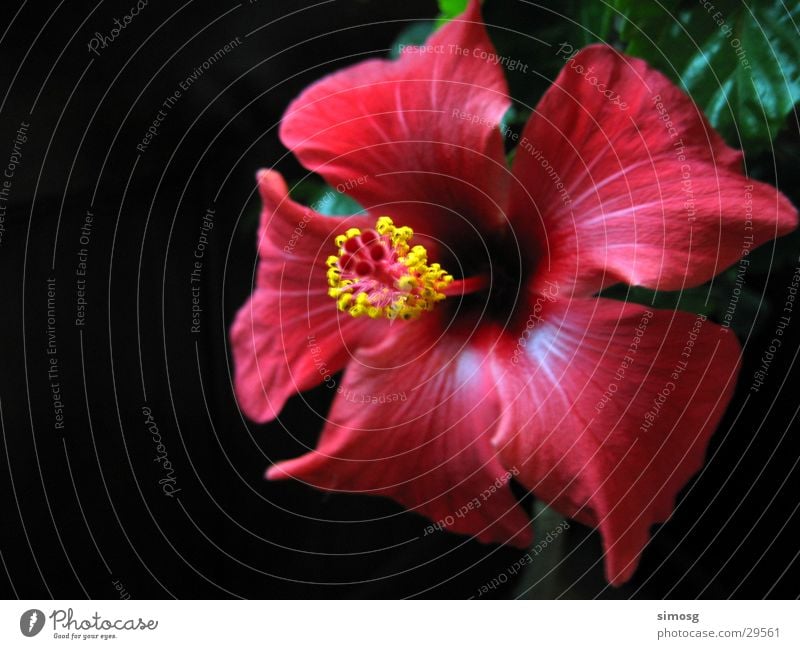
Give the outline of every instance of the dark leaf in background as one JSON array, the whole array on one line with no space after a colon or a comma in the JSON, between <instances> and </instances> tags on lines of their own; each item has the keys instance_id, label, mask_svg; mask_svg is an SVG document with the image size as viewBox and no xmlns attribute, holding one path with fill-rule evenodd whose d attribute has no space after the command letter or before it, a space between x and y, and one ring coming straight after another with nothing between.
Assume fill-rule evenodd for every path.
<instances>
[{"instance_id":1,"label":"dark leaf in background","mask_svg":"<svg viewBox=\"0 0 800 649\"><path fill-rule=\"evenodd\" d=\"M436 28L437 23L433 21L420 21L411 24L401 32L391 47L389 57L396 60L401 54L403 47L411 45L419 45L423 44Z\"/></svg>"},{"instance_id":2,"label":"dark leaf in background","mask_svg":"<svg viewBox=\"0 0 800 649\"><path fill-rule=\"evenodd\" d=\"M327 216L350 215L362 213L364 209L360 204L346 193L344 187L336 188L316 179L310 179L303 181L291 190L292 198L298 202L307 206L311 209Z\"/></svg>"},{"instance_id":3,"label":"dark leaf in background","mask_svg":"<svg viewBox=\"0 0 800 649\"><path fill-rule=\"evenodd\" d=\"M603 39L612 37L612 23L616 25L626 53L646 60L669 76L686 90L704 111L713 126L733 145L751 152L762 151L774 140L800 96L800 40L797 33L800 5L798 1L764 0L745 2L738 0L717 0L713 3L668 1L660 2L637 2L633 0L612 0L604 10L587 16Z\"/></svg>"}]
</instances>

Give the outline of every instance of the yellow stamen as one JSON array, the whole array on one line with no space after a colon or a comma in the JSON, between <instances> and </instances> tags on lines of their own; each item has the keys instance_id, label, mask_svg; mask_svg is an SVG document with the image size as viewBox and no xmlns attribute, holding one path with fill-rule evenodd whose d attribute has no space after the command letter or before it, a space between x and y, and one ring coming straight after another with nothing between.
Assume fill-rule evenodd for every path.
<instances>
[{"instance_id":1,"label":"yellow stamen","mask_svg":"<svg viewBox=\"0 0 800 649\"><path fill-rule=\"evenodd\" d=\"M438 263L428 264L426 248L420 245L409 246L414 231L408 226L396 227L389 217L383 216L377 220L375 229L362 231L353 227L334 239L339 255L332 255L326 260L329 295L337 301L338 308L354 317L415 319L445 298L444 290L454 279Z\"/></svg>"}]
</instances>

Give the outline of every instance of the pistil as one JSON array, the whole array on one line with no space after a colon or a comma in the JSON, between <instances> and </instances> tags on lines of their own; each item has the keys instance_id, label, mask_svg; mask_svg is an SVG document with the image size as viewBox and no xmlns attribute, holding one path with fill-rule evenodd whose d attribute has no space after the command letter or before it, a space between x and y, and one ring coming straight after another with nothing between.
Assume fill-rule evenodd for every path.
<instances>
[{"instance_id":1,"label":"pistil","mask_svg":"<svg viewBox=\"0 0 800 649\"><path fill-rule=\"evenodd\" d=\"M412 228L395 226L390 217L379 217L374 229L359 230L353 227L335 238L338 254L330 256L327 261L328 271L329 295L337 301L339 309L355 317L366 316L374 318L402 319L407 320L413 319L432 309L448 295L461 295L481 290L487 286L487 278L479 277L456 280L437 263L428 263L428 254L424 246L410 244L413 234Z\"/></svg>"}]
</instances>

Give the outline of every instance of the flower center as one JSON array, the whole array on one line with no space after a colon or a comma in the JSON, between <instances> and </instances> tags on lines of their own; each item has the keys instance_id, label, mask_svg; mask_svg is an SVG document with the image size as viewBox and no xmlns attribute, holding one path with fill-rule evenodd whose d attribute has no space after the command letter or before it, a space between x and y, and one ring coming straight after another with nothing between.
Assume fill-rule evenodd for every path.
<instances>
[{"instance_id":1,"label":"flower center","mask_svg":"<svg viewBox=\"0 0 800 649\"><path fill-rule=\"evenodd\" d=\"M329 295L337 300L339 309L355 317L363 316L410 320L418 317L424 312L429 311L448 294L444 292L454 279L437 263L428 264L426 248L420 245L409 246L414 231L408 227L397 227L388 216L378 218L375 229L351 228L334 240L340 254L327 258Z\"/></svg>"}]
</instances>

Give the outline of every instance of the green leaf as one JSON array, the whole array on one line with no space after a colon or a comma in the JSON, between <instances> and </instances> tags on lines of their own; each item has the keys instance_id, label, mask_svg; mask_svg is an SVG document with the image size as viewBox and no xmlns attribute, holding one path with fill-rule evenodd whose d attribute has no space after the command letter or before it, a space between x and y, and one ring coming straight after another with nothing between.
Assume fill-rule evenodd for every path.
<instances>
[{"instance_id":1,"label":"green leaf","mask_svg":"<svg viewBox=\"0 0 800 649\"><path fill-rule=\"evenodd\" d=\"M398 59L404 47L411 45L420 45L424 44L429 36L435 31L436 25L435 21L422 21L413 23L401 32L392 45L389 55L390 59Z\"/></svg>"},{"instance_id":2,"label":"green leaf","mask_svg":"<svg viewBox=\"0 0 800 649\"><path fill-rule=\"evenodd\" d=\"M752 331L760 329L768 320L771 308L760 289L750 288L755 272L748 259L744 262L740 262L702 286L685 289L681 291L656 291L642 287L619 284L609 287L600 293L600 297L638 304L651 308L675 311L681 311L706 315L714 322L730 326L741 339L745 339Z\"/></svg>"},{"instance_id":3,"label":"green leaf","mask_svg":"<svg viewBox=\"0 0 800 649\"><path fill-rule=\"evenodd\" d=\"M520 115L527 116L534 107L564 64L563 58L554 56L558 41L566 40L576 43L571 34L565 35L566 24L560 11L549 11L536 4L519 5L515 2L504 2L500 0L491 0L484 5L484 13L490 37L499 55L511 63L503 71L509 84L510 94Z\"/></svg>"},{"instance_id":4,"label":"green leaf","mask_svg":"<svg viewBox=\"0 0 800 649\"><path fill-rule=\"evenodd\" d=\"M676 291L656 291L638 286L630 286L623 284L617 284L603 290L598 296L613 299L640 304L653 308L672 310L680 310L694 313L713 314L714 306L710 299L709 285Z\"/></svg>"},{"instance_id":5,"label":"green leaf","mask_svg":"<svg viewBox=\"0 0 800 649\"><path fill-rule=\"evenodd\" d=\"M451 20L465 11L468 4L468 0L439 0L438 5L439 3L440 14L437 20L436 26L439 27Z\"/></svg>"},{"instance_id":6,"label":"green leaf","mask_svg":"<svg viewBox=\"0 0 800 649\"><path fill-rule=\"evenodd\" d=\"M324 215L333 216L351 215L365 213L364 208L356 201L345 193L317 180L305 180L292 189L291 194L293 199Z\"/></svg>"},{"instance_id":7,"label":"green leaf","mask_svg":"<svg viewBox=\"0 0 800 649\"><path fill-rule=\"evenodd\" d=\"M749 0L715 0L708 10L702 3L683 3L678 0L663 0L659 3L639 2L635 0L613 0L612 5L617 12L619 36L628 54L645 59L681 85L704 111L712 124L732 144L754 153L767 148L778 133L800 96L800 39L796 26L800 16L800 0ZM587 16L595 30L602 34L608 27L608 16L597 14Z\"/></svg>"},{"instance_id":8,"label":"green leaf","mask_svg":"<svg viewBox=\"0 0 800 649\"><path fill-rule=\"evenodd\" d=\"M577 10L577 18L581 28L578 39L581 45L586 45L600 41L607 42L611 40L613 31L619 17L618 4L617 0L599 1L581 3Z\"/></svg>"},{"instance_id":9,"label":"green leaf","mask_svg":"<svg viewBox=\"0 0 800 649\"><path fill-rule=\"evenodd\" d=\"M615 0L614 7L617 19L617 27L621 41L627 44L626 52L631 55L646 58L652 62L662 54L660 43L669 37L670 30L674 29L676 37L681 34L680 25L676 17L676 11L680 0L664 0L660 3L634 2L627 0ZM667 55L673 58L674 52Z\"/></svg>"},{"instance_id":10,"label":"green leaf","mask_svg":"<svg viewBox=\"0 0 800 649\"><path fill-rule=\"evenodd\" d=\"M776 3L754 2L750 8L745 7L736 13L730 37L718 31L707 40L702 51L693 57L684 71L683 82L692 97L702 106L713 125L730 138L738 136L745 149L755 150L768 146L776 136L794 105L800 98L800 36L791 20L800 18L800 2L794 2L790 14ZM713 74L720 80L715 84Z\"/></svg>"},{"instance_id":11,"label":"green leaf","mask_svg":"<svg viewBox=\"0 0 800 649\"><path fill-rule=\"evenodd\" d=\"M345 194L328 187L326 190L313 204L314 209L324 215L352 215L364 212L364 208L356 201L352 198Z\"/></svg>"}]
</instances>

